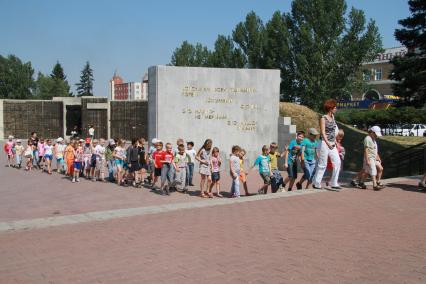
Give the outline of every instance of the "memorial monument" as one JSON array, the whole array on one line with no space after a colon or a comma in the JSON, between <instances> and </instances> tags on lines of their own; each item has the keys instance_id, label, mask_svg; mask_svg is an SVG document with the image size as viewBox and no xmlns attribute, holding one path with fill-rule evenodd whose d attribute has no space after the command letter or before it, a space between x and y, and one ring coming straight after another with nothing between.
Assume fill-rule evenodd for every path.
<instances>
[{"instance_id":1,"label":"memorial monument","mask_svg":"<svg viewBox=\"0 0 426 284\"><path fill-rule=\"evenodd\" d=\"M247 159L251 163L260 152L262 145L278 141L280 70L240 69L192 67L158 66L149 67L148 110L148 139L158 138L165 142L172 142L174 147L177 138L182 138L186 141L194 141L196 150L200 148L205 139L210 138L215 146L219 147L223 158L228 158L232 145L239 145L247 150Z\"/></svg>"}]
</instances>

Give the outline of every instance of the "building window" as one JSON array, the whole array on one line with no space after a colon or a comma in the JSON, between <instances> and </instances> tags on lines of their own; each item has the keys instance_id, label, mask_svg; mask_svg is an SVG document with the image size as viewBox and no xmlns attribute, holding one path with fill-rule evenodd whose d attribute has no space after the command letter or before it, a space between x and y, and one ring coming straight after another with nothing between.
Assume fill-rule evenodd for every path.
<instances>
[{"instance_id":1,"label":"building window","mask_svg":"<svg viewBox=\"0 0 426 284\"><path fill-rule=\"evenodd\" d=\"M376 68L378 69L373 69L374 79L375 81L379 81L382 80L382 69L380 68Z\"/></svg>"},{"instance_id":2,"label":"building window","mask_svg":"<svg viewBox=\"0 0 426 284\"><path fill-rule=\"evenodd\" d=\"M365 71L364 73L363 71L363 80L366 81L370 81L371 77L371 76L369 71Z\"/></svg>"}]
</instances>

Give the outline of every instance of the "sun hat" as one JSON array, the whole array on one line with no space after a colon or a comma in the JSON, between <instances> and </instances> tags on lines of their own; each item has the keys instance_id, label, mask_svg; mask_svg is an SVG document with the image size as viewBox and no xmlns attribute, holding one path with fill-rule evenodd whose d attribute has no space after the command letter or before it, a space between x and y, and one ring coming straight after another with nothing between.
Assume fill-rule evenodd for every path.
<instances>
[{"instance_id":1,"label":"sun hat","mask_svg":"<svg viewBox=\"0 0 426 284\"><path fill-rule=\"evenodd\" d=\"M58 142L62 142L64 139L61 137L60 137L55 140Z\"/></svg>"},{"instance_id":2,"label":"sun hat","mask_svg":"<svg viewBox=\"0 0 426 284\"><path fill-rule=\"evenodd\" d=\"M155 144L159 142L160 141L156 138L153 138L152 140L152 144Z\"/></svg>"},{"instance_id":3,"label":"sun hat","mask_svg":"<svg viewBox=\"0 0 426 284\"><path fill-rule=\"evenodd\" d=\"M381 132L381 128L378 126L374 126L370 128L369 131L374 132L378 137L382 136Z\"/></svg>"},{"instance_id":4,"label":"sun hat","mask_svg":"<svg viewBox=\"0 0 426 284\"><path fill-rule=\"evenodd\" d=\"M8 138L9 139L13 139L15 137L13 135L9 135Z\"/></svg>"},{"instance_id":5,"label":"sun hat","mask_svg":"<svg viewBox=\"0 0 426 284\"><path fill-rule=\"evenodd\" d=\"M17 138L16 143L21 143L21 141L22 140L18 139Z\"/></svg>"},{"instance_id":6,"label":"sun hat","mask_svg":"<svg viewBox=\"0 0 426 284\"><path fill-rule=\"evenodd\" d=\"M319 133L316 128L309 128L309 134L314 135L319 135Z\"/></svg>"},{"instance_id":7,"label":"sun hat","mask_svg":"<svg viewBox=\"0 0 426 284\"><path fill-rule=\"evenodd\" d=\"M115 139L109 139L108 143L110 144L108 145L115 145L116 144L114 140Z\"/></svg>"}]
</instances>

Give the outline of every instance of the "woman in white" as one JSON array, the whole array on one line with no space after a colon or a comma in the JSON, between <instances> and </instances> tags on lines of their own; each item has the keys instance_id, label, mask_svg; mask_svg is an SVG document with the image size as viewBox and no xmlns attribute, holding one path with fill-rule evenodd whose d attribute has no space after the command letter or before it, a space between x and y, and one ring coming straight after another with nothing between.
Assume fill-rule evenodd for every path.
<instances>
[{"instance_id":1,"label":"woman in white","mask_svg":"<svg viewBox=\"0 0 426 284\"><path fill-rule=\"evenodd\" d=\"M317 189L321 189L321 182L326 169L327 163L329 157L333 165L332 175L330 181L332 189L341 189L338 183L338 179L341 166L341 162L336 145L336 133L338 132L338 128L334 118L334 115L337 110L337 101L331 99L324 102L324 107L326 114L321 117L320 122L321 144L319 153L319 157L317 167L315 175L313 179L313 187Z\"/></svg>"}]
</instances>

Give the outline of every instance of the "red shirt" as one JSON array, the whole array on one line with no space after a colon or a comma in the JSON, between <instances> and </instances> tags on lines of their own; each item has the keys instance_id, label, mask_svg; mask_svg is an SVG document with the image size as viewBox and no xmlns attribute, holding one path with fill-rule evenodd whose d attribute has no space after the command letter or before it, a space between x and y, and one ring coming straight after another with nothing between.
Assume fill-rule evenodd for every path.
<instances>
[{"instance_id":1,"label":"red shirt","mask_svg":"<svg viewBox=\"0 0 426 284\"><path fill-rule=\"evenodd\" d=\"M152 155L152 157L154 160L154 164L155 168L162 168L162 164L161 160L163 160L163 156L164 152L163 150L158 151L157 149Z\"/></svg>"},{"instance_id":2,"label":"red shirt","mask_svg":"<svg viewBox=\"0 0 426 284\"><path fill-rule=\"evenodd\" d=\"M162 160L167 162L168 163L172 163L172 162L174 158L174 157L173 153L167 152L168 151L163 151L163 155Z\"/></svg>"}]
</instances>

